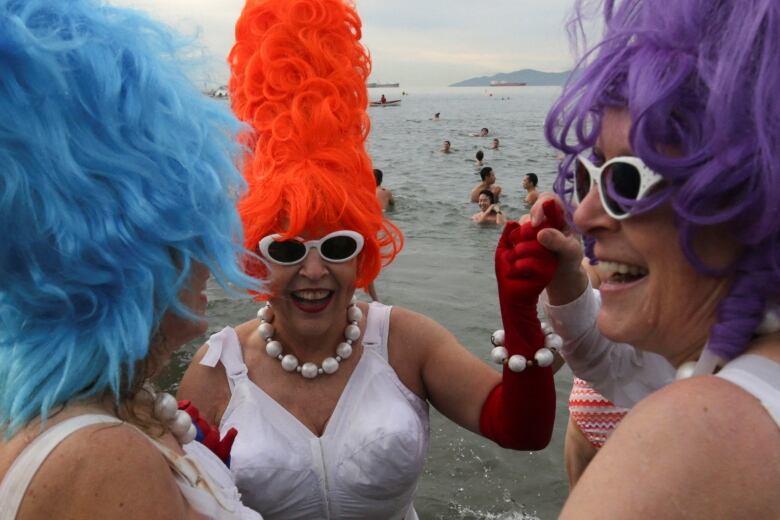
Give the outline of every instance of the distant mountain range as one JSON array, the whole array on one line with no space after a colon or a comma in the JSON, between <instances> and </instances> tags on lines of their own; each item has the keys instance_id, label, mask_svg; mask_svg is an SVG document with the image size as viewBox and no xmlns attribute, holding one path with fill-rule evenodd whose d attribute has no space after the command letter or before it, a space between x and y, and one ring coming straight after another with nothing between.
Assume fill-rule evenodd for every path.
<instances>
[{"instance_id":1,"label":"distant mountain range","mask_svg":"<svg viewBox=\"0 0 780 520\"><path fill-rule=\"evenodd\" d=\"M487 87L491 86L491 81L496 82L525 83L529 86L562 86L572 71L568 71L555 73L546 72L530 69L524 69L508 73L499 73L492 76L484 76L472 78L449 85L452 87L466 87L483 86Z\"/></svg>"}]
</instances>

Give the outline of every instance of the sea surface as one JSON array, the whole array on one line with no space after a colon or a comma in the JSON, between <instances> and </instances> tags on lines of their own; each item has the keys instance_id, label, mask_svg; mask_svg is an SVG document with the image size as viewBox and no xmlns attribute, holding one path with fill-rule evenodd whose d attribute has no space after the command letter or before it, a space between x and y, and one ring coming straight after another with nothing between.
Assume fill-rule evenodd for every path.
<instances>
[{"instance_id":1,"label":"sea surface","mask_svg":"<svg viewBox=\"0 0 780 520\"><path fill-rule=\"evenodd\" d=\"M485 164L493 167L503 192L501 206L509 218L518 219L527 209L521 184L524 173L537 173L541 190L550 190L555 176L556 152L544 141L543 126L546 113L561 89L557 87L465 87L461 88L408 89L402 97L402 89L369 89L370 99L403 99L399 107L369 107L372 126L368 147L375 166L384 172L384 185L395 193L396 207L386 214L404 233L406 241L403 251L375 282L378 295L384 303L400 306L428 315L449 329L471 351L489 363L490 334L501 325L493 263L493 255L500 229L475 225L469 217L477 211L476 204L468 203L469 190L480 180L473 162L477 149L485 152ZM556 519L568 491L563 455L563 441L568 415L567 402L573 376L565 366L556 376L558 409L553 440L546 450L535 452L510 451L459 427L431 408L431 438L427 461L414 504L422 520L447 519ZM258 306L254 302L228 300L217 287L209 287L210 334L229 324L235 325L254 317ZM173 391L201 338L181 350L160 383ZM452 142L453 154L444 154L439 151L444 139ZM484 126L491 130L487 138L469 137ZM489 150L494 136L500 139L500 149ZM439 111L439 120L431 119Z\"/></svg>"}]
</instances>

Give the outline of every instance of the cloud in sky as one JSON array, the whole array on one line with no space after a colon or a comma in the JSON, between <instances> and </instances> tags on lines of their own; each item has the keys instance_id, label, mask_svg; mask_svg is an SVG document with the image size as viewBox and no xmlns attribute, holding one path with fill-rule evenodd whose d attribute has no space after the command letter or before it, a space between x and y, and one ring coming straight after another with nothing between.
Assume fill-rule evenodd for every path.
<instances>
[{"instance_id":1,"label":"cloud in sky","mask_svg":"<svg viewBox=\"0 0 780 520\"><path fill-rule=\"evenodd\" d=\"M363 42L372 54L374 80L401 82L402 86L442 86L471 77L528 68L550 71L562 71L571 67L572 61L564 29L565 20L572 8L573 0L491 0L487 2L468 0L357 0L356 4L363 23ZM189 34L197 30L201 42L213 57L201 80L212 84L225 83L228 69L224 62L233 41L233 28L244 2L239 0L110 0L113 4L139 8Z\"/></svg>"}]
</instances>

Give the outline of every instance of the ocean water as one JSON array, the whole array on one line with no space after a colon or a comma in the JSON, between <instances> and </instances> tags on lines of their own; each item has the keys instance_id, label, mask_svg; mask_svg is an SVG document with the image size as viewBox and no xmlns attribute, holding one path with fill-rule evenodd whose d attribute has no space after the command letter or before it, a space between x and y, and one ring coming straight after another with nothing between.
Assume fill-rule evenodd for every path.
<instances>
[{"instance_id":1,"label":"ocean water","mask_svg":"<svg viewBox=\"0 0 780 520\"><path fill-rule=\"evenodd\" d=\"M370 107L372 127L368 146L375 166L384 172L384 185L395 193L396 207L386 214L403 232L407 241L403 251L375 282L379 297L385 303L405 307L427 315L444 325L470 350L489 363L490 333L501 326L492 257L500 230L481 227L469 221L477 206L468 202L468 192L480 180L473 162L476 151L483 148L487 165L493 166L503 193L501 204L509 218L518 218L527 211L521 184L524 173L537 173L541 190L549 190L555 177L556 152L546 144L543 134L544 117L559 91L558 87L504 87L491 89L471 88L410 89L405 97L399 89L370 89L370 98L377 100L383 92L388 99L403 99L399 107ZM566 366L556 376L558 409L553 440L547 449L535 453L508 451L455 425L432 408L430 446L415 505L421 520L447 519L556 519L568 491L563 455L563 440L568 416L567 403L572 377ZM257 307L252 301L229 301L216 286L209 289L209 334L254 317ZM160 383L172 391L201 339L181 350ZM487 139L468 136L484 126L491 131ZM438 152L444 139L452 141L453 154ZM493 136L500 138L500 150L489 150ZM435 112L441 112L439 121L430 120Z\"/></svg>"}]
</instances>

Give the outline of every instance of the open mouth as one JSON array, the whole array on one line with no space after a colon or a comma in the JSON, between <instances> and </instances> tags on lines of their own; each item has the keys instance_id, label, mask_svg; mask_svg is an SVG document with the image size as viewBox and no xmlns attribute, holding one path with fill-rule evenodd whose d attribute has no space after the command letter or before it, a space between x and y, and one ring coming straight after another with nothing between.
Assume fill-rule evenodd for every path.
<instances>
[{"instance_id":1,"label":"open mouth","mask_svg":"<svg viewBox=\"0 0 780 520\"><path fill-rule=\"evenodd\" d=\"M312 313L321 311L327 307L334 295L334 291L322 289L308 289L306 290L294 291L290 293L293 304L302 311Z\"/></svg>"},{"instance_id":2,"label":"open mouth","mask_svg":"<svg viewBox=\"0 0 780 520\"><path fill-rule=\"evenodd\" d=\"M600 260L596 266L608 282L619 284L628 284L639 280L647 276L648 272L646 268L639 266L617 262L605 261Z\"/></svg>"}]
</instances>

